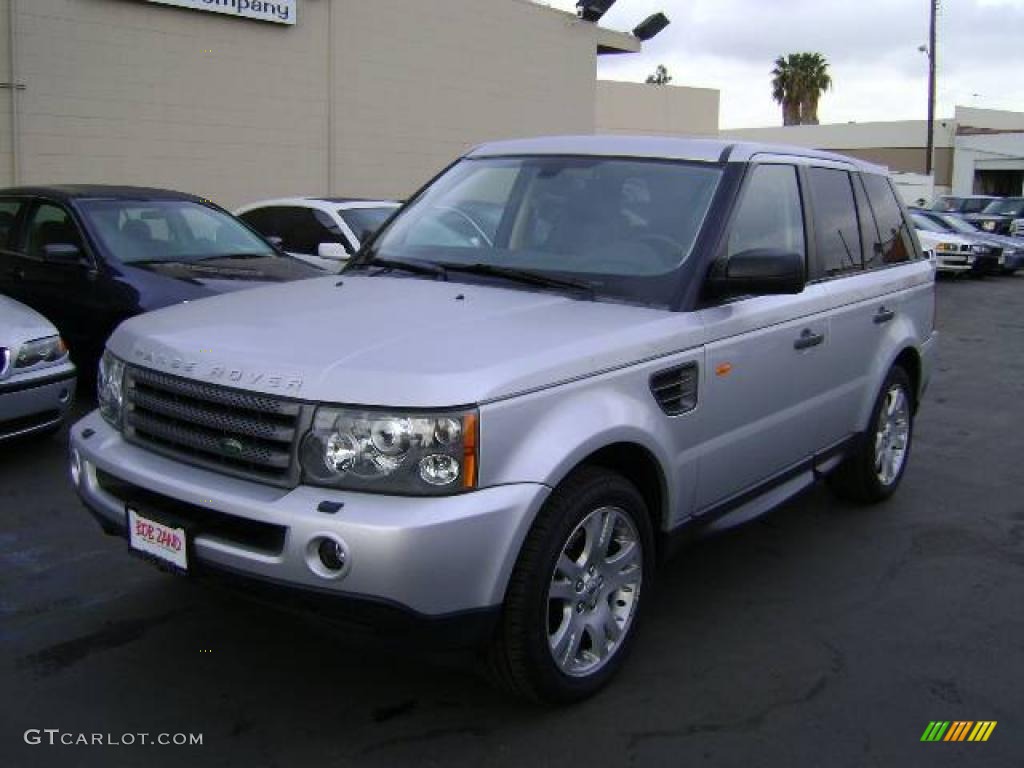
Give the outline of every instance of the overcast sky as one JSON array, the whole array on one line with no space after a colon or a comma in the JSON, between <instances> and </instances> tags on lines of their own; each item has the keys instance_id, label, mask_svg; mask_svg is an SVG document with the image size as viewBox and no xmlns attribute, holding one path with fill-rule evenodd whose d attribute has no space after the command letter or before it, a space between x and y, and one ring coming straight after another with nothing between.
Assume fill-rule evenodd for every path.
<instances>
[{"instance_id":1,"label":"overcast sky","mask_svg":"<svg viewBox=\"0 0 1024 768\"><path fill-rule=\"evenodd\" d=\"M619 0L602 21L603 26L627 31L652 12L663 10L673 23L637 55L600 56L597 75L604 79L642 81L661 63L667 66L675 84L718 88L721 92L721 123L723 128L781 125L781 112L770 95L770 70L777 55L802 51L819 51L830 61L834 87L822 100L819 113L822 122L925 119L927 110L927 56L917 48L927 42L929 0ZM952 116L954 105L1024 111L1024 0L943 0L939 24L938 117ZM573 12L576 0L542 0L544 4Z\"/></svg>"}]
</instances>

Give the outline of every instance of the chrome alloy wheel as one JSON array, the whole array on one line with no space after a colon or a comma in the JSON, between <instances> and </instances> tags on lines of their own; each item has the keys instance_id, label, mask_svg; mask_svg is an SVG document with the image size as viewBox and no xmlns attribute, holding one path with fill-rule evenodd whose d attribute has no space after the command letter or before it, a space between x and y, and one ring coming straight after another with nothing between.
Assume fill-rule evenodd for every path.
<instances>
[{"instance_id":1,"label":"chrome alloy wheel","mask_svg":"<svg viewBox=\"0 0 1024 768\"><path fill-rule=\"evenodd\" d=\"M883 486L890 486L898 477L906 459L910 433L910 404L904 388L896 383L888 389L880 412L875 439L875 469L878 479Z\"/></svg>"},{"instance_id":2,"label":"chrome alloy wheel","mask_svg":"<svg viewBox=\"0 0 1024 768\"><path fill-rule=\"evenodd\" d=\"M554 660L562 672L572 677L584 677L592 674L605 665L619 649L634 616L642 580L643 562L642 544L635 525L621 508L603 507L589 513L570 534L554 567L547 598L547 626L549 647Z\"/></svg>"}]
</instances>

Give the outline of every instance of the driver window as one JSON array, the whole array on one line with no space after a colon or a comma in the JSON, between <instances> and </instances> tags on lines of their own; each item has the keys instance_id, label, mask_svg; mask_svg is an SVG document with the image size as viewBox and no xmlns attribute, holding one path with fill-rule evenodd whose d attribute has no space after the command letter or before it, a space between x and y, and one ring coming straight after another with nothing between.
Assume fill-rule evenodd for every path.
<instances>
[{"instance_id":1,"label":"driver window","mask_svg":"<svg viewBox=\"0 0 1024 768\"><path fill-rule=\"evenodd\" d=\"M32 258L42 260L44 247L48 245L61 244L68 244L82 248L82 243L77 227L66 210L56 205L42 202L33 212L28 227L28 232L26 248L27 255Z\"/></svg>"},{"instance_id":2,"label":"driver window","mask_svg":"<svg viewBox=\"0 0 1024 768\"><path fill-rule=\"evenodd\" d=\"M804 225L799 189L795 167L786 165L761 165L754 168L745 190L739 211L733 222L728 245L728 257L753 249L777 249L806 256Z\"/></svg>"}]
</instances>

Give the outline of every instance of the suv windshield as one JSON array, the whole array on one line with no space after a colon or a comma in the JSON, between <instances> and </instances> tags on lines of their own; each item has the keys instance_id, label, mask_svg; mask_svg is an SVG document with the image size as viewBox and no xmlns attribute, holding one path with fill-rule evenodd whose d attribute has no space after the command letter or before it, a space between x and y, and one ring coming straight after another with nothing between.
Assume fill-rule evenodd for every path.
<instances>
[{"instance_id":1,"label":"suv windshield","mask_svg":"<svg viewBox=\"0 0 1024 768\"><path fill-rule=\"evenodd\" d=\"M600 295L663 305L670 302L676 286L664 277L678 268L690 254L723 171L716 165L661 160L547 156L464 159L447 171L389 225L355 267L374 259L425 262L443 265L483 265L565 280L565 285L585 285ZM451 268L450 279L484 274ZM498 270L489 270L488 279L499 277Z\"/></svg>"},{"instance_id":2,"label":"suv windshield","mask_svg":"<svg viewBox=\"0 0 1024 768\"><path fill-rule=\"evenodd\" d=\"M89 200L80 202L78 206L91 230L117 259L126 264L146 262L195 262L223 258L267 257L275 255L269 246L230 215L202 204L184 200L139 201L113 200Z\"/></svg>"},{"instance_id":3,"label":"suv windshield","mask_svg":"<svg viewBox=\"0 0 1024 768\"><path fill-rule=\"evenodd\" d=\"M1008 198L994 201L984 209L984 214L990 214L1019 217L1024 217L1024 198Z\"/></svg>"}]
</instances>

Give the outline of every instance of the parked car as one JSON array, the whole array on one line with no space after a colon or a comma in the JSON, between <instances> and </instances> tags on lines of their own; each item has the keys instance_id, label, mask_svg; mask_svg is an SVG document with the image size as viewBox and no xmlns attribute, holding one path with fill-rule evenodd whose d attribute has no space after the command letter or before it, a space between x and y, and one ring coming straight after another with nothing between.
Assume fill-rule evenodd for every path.
<instances>
[{"instance_id":1,"label":"parked car","mask_svg":"<svg viewBox=\"0 0 1024 768\"><path fill-rule=\"evenodd\" d=\"M999 199L998 197L985 195L955 196L949 195L937 196L931 206L931 211L962 214L962 215L980 213L991 203Z\"/></svg>"},{"instance_id":2,"label":"parked car","mask_svg":"<svg viewBox=\"0 0 1024 768\"><path fill-rule=\"evenodd\" d=\"M998 256L992 246L979 242L976 235L981 234L975 231L975 236L952 233L944 226L932 221L920 213L911 211L910 220L924 249L934 257L936 271L941 273L982 275L995 273L999 269Z\"/></svg>"},{"instance_id":3,"label":"parked car","mask_svg":"<svg viewBox=\"0 0 1024 768\"><path fill-rule=\"evenodd\" d=\"M991 247L995 252L995 265L989 264L990 271L1002 274L1011 274L1024 267L1024 240L1012 237L985 233L977 229L957 215L919 210L911 210L915 217L920 216L940 227L947 233L955 233L968 239L972 243Z\"/></svg>"},{"instance_id":4,"label":"parked car","mask_svg":"<svg viewBox=\"0 0 1024 768\"><path fill-rule=\"evenodd\" d=\"M74 361L91 378L108 335L123 319L156 308L265 283L291 280L323 274L308 265L281 253L223 209L199 197L167 190L95 185L64 186L0 189L0 292L31 306L55 324L68 344Z\"/></svg>"},{"instance_id":5,"label":"parked car","mask_svg":"<svg viewBox=\"0 0 1024 768\"><path fill-rule=\"evenodd\" d=\"M75 368L69 359L66 346L51 323L32 309L0 294L0 442L17 437L55 430L60 427L73 402L75 387Z\"/></svg>"},{"instance_id":6,"label":"parked car","mask_svg":"<svg viewBox=\"0 0 1024 768\"><path fill-rule=\"evenodd\" d=\"M237 216L266 237L276 239L287 253L322 269L333 272L339 271L348 259L358 251L362 243L393 215L400 205L397 201L338 198L296 197L264 201L243 206L235 211Z\"/></svg>"},{"instance_id":7,"label":"parked car","mask_svg":"<svg viewBox=\"0 0 1024 768\"><path fill-rule=\"evenodd\" d=\"M130 319L113 334L103 359L99 408L72 428L70 462L81 498L106 531L126 537L130 548L178 571L227 572L291 591L295 600L327 595L365 622L426 626L483 644L492 675L514 691L545 701L571 701L594 693L616 673L632 644L659 558L691 531L722 529L756 517L827 475L838 494L874 503L893 495L908 465L916 413L933 365L934 276L884 169L838 155L766 145L667 138L591 136L510 141L484 145L458 161L408 203L336 279L310 281L223 296Z\"/></svg>"},{"instance_id":8,"label":"parked car","mask_svg":"<svg viewBox=\"0 0 1024 768\"><path fill-rule=\"evenodd\" d=\"M1024 197L1001 198L992 202L980 213L965 216L965 219L982 231L993 234L1010 235L1024 234Z\"/></svg>"}]
</instances>

